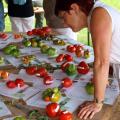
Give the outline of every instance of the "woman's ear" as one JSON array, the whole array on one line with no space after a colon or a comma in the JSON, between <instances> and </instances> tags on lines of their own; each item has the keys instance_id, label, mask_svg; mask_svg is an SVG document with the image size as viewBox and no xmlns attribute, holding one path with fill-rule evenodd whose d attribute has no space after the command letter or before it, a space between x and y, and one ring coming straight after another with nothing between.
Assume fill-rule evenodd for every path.
<instances>
[{"instance_id":1,"label":"woman's ear","mask_svg":"<svg viewBox=\"0 0 120 120\"><path fill-rule=\"evenodd\" d=\"M70 11L71 14L74 10L75 13L78 13L80 10L80 6L79 8L78 4L74 3L72 4L71 4L70 8L72 8L68 11Z\"/></svg>"}]
</instances>

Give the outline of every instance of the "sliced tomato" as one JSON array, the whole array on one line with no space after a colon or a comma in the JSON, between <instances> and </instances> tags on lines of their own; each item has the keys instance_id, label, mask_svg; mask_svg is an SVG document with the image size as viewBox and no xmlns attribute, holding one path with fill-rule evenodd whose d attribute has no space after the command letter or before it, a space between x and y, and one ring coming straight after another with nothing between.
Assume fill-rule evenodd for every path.
<instances>
[{"instance_id":1,"label":"sliced tomato","mask_svg":"<svg viewBox=\"0 0 120 120\"><path fill-rule=\"evenodd\" d=\"M16 88L17 87L15 81L8 81L6 84L7 87L10 88Z\"/></svg>"},{"instance_id":2,"label":"sliced tomato","mask_svg":"<svg viewBox=\"0 0 120 120\"><path fill-rule=\"evenodd\" d=\"M68 77L67 77L63 79L62 82L62 86L66 88L71 87L73 83L73 81Z\"/></svg>"}]
</instances>

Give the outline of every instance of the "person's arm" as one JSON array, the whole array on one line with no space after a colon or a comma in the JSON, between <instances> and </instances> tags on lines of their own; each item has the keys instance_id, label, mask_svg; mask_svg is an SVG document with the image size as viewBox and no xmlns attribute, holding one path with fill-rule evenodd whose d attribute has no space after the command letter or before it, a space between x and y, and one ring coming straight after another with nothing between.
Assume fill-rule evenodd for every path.
<instances>
[{"instance_id":1,"label":"person's arm","mask_svg":"<svg viewBox=\"0 0 120 120\"><path fill-rule=\"evenodd\" d=\"M112 23L111 18L107 12L107 11L102 8L96 8L93 12L91 19L91 24L90 24L92 40L93 40L94 54L95 56L93 73L94 73L93 79L95 84L95 98L97 98L99 102L100 101L104 100L104 98L106 86L108 79L109 64L110 50L111 45L112 29Z\"/></svg>"}]
</instances>

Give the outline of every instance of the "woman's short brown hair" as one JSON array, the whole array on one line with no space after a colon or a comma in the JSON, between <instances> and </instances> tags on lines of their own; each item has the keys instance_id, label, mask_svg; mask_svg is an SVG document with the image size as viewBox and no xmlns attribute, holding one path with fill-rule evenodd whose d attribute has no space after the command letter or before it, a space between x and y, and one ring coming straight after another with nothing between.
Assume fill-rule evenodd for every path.
<instances>
[{"instance_id":1,"label":"woman's short brown hair","mask_svg":"<svg viewBox=\"0 0 120 120\"><path fill-rule=\"evenodd\" d=\"M89 13L92 8L94 4L94 0L56 0L55 13L58 17L59 11L68 11L72 8L70 8L71 4L75 3L79 5L82 11L87 15L89 15Z\"/></svg>"}]
</instances>

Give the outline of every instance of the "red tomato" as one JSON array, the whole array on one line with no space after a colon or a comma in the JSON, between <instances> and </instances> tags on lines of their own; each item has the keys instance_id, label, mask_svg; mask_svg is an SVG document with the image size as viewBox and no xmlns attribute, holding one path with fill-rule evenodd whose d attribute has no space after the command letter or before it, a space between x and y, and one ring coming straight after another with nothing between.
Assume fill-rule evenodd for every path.
<instances>
[{"instance_id":1,"label":"red tomato","mask_svg":"<svg viewBox=\"0 0 120 120\"><path fill-rule=\"evenodd\" d=\"M62 71L66 71L65 70L69 65L69 63L68 62L64 62L61 66Z\"/></svg>"},{"instance_id":2,"label":"red tomato","mask_svg":"<svg viewBox=\"0 0 120 120\"><path fill-rule=\"evenodd\" d=\"M33 35L37 35L37 33L38 29L32 29L32 31Z\"/></svg>"},{"instance_id":3,"label":"red tomato","mask_svg":"<svg viewBox=\"0 0 120 120\"><path fill-rule=\"evenodd\" d=\"M27 34L28 36L32 36L33 35L32 31L28 31Z\"/></svg>"},{"instance_id":4,"label":"red tomato","mask_svg":"<svg viewBox=\"0 0 120 120\"><path fill-rule=\"evenodd\" d=\"M49 33L53 30L51 28L46 26L47 27L44 27L41 29L47 33Z\"/></svg>"},{"instance_id":5,"label":"red tomato","mask_svg":"<svg viewBox=\"0 0 120 120\"><path fill-rule=\"evenodd\" d=\"M78 51L77 49L75 53L77 57L82 57L84 54L84 50L80 49Z\"/></svg>"},{"instance_id":6,"label":"red tomato","mask_svg":"<svg viewBox=\"0 0 120 120\"><path fill-rule=\"evenodd\" d=\"M76 47L75 49L74 45L68 45L67 47L67 51L73 53L76 51Z\"/></svg>"},{"instance_id":7,"label":"red tomato","mask_svg":"<svg viewBox=\"0 0 120 120\"><path fill-rule=\"evenodd\" d=\"M77 70L79 74L87 74L89 71L89 67L87 63L83 61L82 62L81 61L77 67Z\"/></svg>"},{"instance_id":8,"label":"red tomato","mask_svg":"<svg viewBox=\"0 0 120 120\"><path fill-rule=\"evenodd\" d=\"M67 54L65 55L65 59L69 62L73 61L73 57L71 55Z\"/></svg>"},{"instance_id":9,"label":"red tomato","mask_svg":"<svg viewBox=\"0 0 120 120\"><path fill-rule=\"evenodd\" d=\"M59 104L55 103L51 103L47 105L46 108L46 112L49 117L56 117L58 112L60 108Z\"/></svg>"},{"instance_id":10,"label":"red tomato","mask_svg":"<svg viewBox=\"0 0 120 120\"><path fill-rule=\"evenodd\" d=\"M1 32L0 37L3 39L7 38L8 35L6 33L2 33Z\"/></svg>"},{"instance_id":11,"label":"red tomato","mask_svg":"<svg viewBox=\"0 0 120 120\"><path fill-rule=\"evenodd\" d=\"M48 75L44 77L43 81L45 85L49 85L53 83L53 77L49 75Z\"/></svg>"},{"instance_id":12,"label":"red tomato","mask_svg":"<svg viewBox=\"0 0 120 120\"><path fill-rule=\"evenodd\" d=\"M62 111L59 117L59 120L73 120L73 116L72 113L71 113L67 111L63 111L63 113Z\"/></svg>"},{"instance_id":13,"label":"red tomato","mask_svg":"<svg viewBox=\"0 0 120 120\"><path fill-rule=\"evenodd\" d=\"M40 77L44 77L47 73L47 70L44 68L39 68L36 72L36 76Z\"/></svg>"},{"instance_id":14,"label":"red tomato","mask_svg":"<svg viewBox=\"0 0 120 120\"><path fill-rule=\"evenodd\" d=\"M26 69L26 73L30 75L34 75L36 73L37 67L33 66L28 67Z\"/></svg>"},{"instance_id":15,"label":"red tomato","mask_svg":"<svg viewBox=\"0 0 120 120\"><path fill-rule=\"evenodd\" d=\"M44 100L47 102L50 102L50 97L48 96L46 97L45 98Z\"/></svg>"},{"instance_id":16,"label":"red tomato","mask_svg":"<svg viewBox=\"0 0 120 120\"><path fill-rule=\"evenodd\" d=\"M25 85L24 80L23 80L19 78L18 78L15 80L15 84L19 87L23 87Z\"/></svg>"},{"instance_id":17,"label":"red tomato","mask_svg":"<svg viewBox=\"0 0 120 120\"><path fill-rule=\"evenodd\" d=\"M17 87L15 81L8 81L6 84L8 88L13 88Z\"/></svg>"},{"instance_id":18,"label":"red tomato","mask_svg":"<svg viewBox=\"0 0 120 120\"><path fill-rule=\"evenodd\" d=\"M62 82L62 86L66 88L70 87L71 85L72 87L73 81L68 77L67 77L63 79Z\"/></svg>"},{"instance_id":19,"label":"red tomato","mask_svg":"<svg viewBox=\"0 0 120 120\"><path fill-rule=\"evenodd\" d=\"M64 59L65 55L63 54L61 54L56 57L56 62L62 62Z\"/></svg>"},{"instance_id":20,"label":"red tomato","mask_svg":"<svg viewBox=\"0 0 120 120\"><path fill-rule=\"evenodd\" d=\"M76 45L76 51L79 50L84 50L83 46L82 45L78 45L77 47Z\"/></svg>"}]
</instances>

